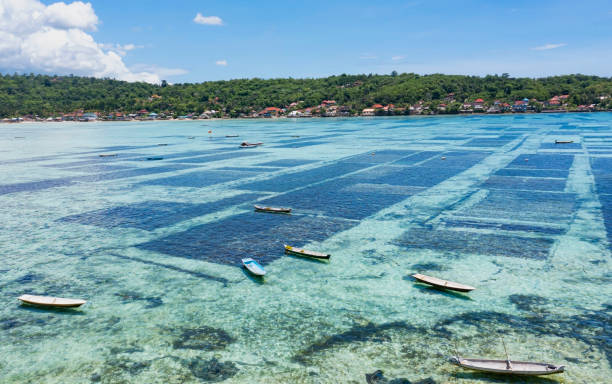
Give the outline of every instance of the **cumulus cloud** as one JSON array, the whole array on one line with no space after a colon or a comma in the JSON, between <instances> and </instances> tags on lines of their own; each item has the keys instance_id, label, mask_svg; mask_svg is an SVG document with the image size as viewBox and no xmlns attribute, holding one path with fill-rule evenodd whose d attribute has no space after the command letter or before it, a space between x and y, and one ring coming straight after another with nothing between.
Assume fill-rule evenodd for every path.
<instances>
[{"instance_id":1,"label":"cumulus cloud","mask_svg":"<svg viewBox=\"0 0 612 384\"><path fill-rule=\"evenodd\" d=\"M558 43L556 44L547 44L540 46L531 48L533 49L531 50L549 50L562 47L568 45L564 43Z\"/></svg>"},{"instance_id":2,"label":"cumulus cloud","mask_svg":"<svg viewBox=\"0 0 612 384\"><path fill-rule=\"evenodd\" d=\"M204 16L200 13L197 13L197 14L193 20L194 22L198 24L209 25L213 25L218 26L223 25L223 22L221 18L217 16Z\"/></svg>"},{"instance_id":3,"label":"cumulus cloud","mask_svg":"<svg viewBox=\"0 0 612 384\"><path fill-rule=\"evenodd\" d=\"M228 65L227 60L219 60L215 62L216 65L221 66L226 66Z\"/></svg>"},{"instance_id":4,"label":"cumulus cloud","mask_svg":"<svg viewBox=\"0 0 612 384\"><path fill-rule=\"evenodd\" d=\"M112 48L98 43L87 31L95 31L99 22L91 4L78 1L67 4L63 2L56 2L47 6L38 0L0 0L0 71L26 71L114 78L129 81L144 81L154 83L160 83L159 75L149 72L134 72L127 68L121 57L125 52L136 48L136 45L128 44L124 46L117 45Z\"/></svg>"}]
</instances>

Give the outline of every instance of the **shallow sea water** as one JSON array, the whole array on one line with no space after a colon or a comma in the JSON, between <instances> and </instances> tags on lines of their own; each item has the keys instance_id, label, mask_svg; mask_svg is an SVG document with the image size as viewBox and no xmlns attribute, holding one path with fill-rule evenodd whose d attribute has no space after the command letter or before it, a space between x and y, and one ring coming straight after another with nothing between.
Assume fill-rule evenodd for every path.
<instances>
[{"instance_id":1,"label":"shallow sea water","mask_svg":"<svg viewBox=\"0 0 612 384\"><path fill-rule=\"evenodd\" d=\"M0 298L0 383L365 383L365 374L381 369L389 382L439 383L525 382L536 383L607 383L612 376L610 258L612 235L612 113L583 114L233 121L0 125ZM565 364L567 372L550 377L516 380L464 371L446 362L456 349L465 357L504 358L502 336L513 359ZM25 293L84 298L89 302L78 310L52 311L20 306L15 298ZM442 292L414 282L409 276L417 271L477 286L470 295ZM283 254L283 243L332 253L331 262L320 262ZM247 275L239 264L242 257L255 257L269 272L263 282ZM254 213L255 203L293 207L291 216ZM241 141L266 143L258 148L238 149ZM570 145L554 145L555 139L575 141Z\"/></svg>"}]
</instances>

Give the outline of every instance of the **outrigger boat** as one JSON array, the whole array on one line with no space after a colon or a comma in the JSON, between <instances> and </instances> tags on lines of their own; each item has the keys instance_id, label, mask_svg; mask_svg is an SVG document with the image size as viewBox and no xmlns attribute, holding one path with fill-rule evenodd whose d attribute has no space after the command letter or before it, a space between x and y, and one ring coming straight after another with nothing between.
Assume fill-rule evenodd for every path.
<instances>
[{"instance_id":1,"label":"outrigger boat","mask_svg":"<svg viewBox=\"0 0 612 384\"><path fill-rule=\"evenodd\" d=\"M272 207L268 207L256 205L254 207L256 211L266 212L275 213L290 213L292 209L290 208Z\"/></svg>"},{"instance_id":2,"label":"outrigger boat","mask_svg":"<svg viewBox=\"0 0 612 384\"><path fill-rule=\"evenodd\" d=\"M475 287L441 279L417 273L412 275L412 277L419 281L439 288L452 290L462 292L467 292L471 291L475 289Z\"/></svg>"},{"instance_id":3,"label":"outrigger boat","mask_svg":"<svg viewBox=\"0 0 612 384\"><path fill-rule=\"evenodd\" d=\"M103 158L110 157L116 157L119 155L115 154L99 154L99 157Z\"/></svg>"},{"instance_id":4,"label":"outrigger boat","mask_svg":"<svg viewBox=\"0 0 612 384\"><path fill-rule=\"evenodd\" d=\"M240 144L241 149L242 148L250 148L259 146L264 144L262 143L263 142L253 143L244 142Z\"/></svg>"},{"instance_id":5,"label":"outrigger boat","mask_svg":"<svg viewBox=\"0 0 612 384\"><path fill-rule=\"evenodd\" d=\"M309 257L319 259L330 259L331 255L330 254L326 254L314 251L307 250L294 247L288 245L284 245L285 251L286 253L301 256Z\"/></svg>"},{"instance_id":6,"label":"outrigger boat","mask_svg":"<svg viewBox=\"0 0 612 384\"><path fill-rule=\"evenodd\" d=\"M456 356L450 357L450 362L464 368L478 371L501 374L522 375L537 376L542 375L546 375L564 372L565 367L562 365L558 365L546 363L514 361L511 361L504 341L502 337L502 342L507 360L473 359L460 357L456 350Z\"/></svg>"},{"instance_id":7,"label":"outrigger boat","mask_svg":"<svg viewBox=\"0 0 612 384\"><path fill-rule=\"evenodd\" d=\"M39 296L24 294L18 298L21 302L25 304L51 308L65 308L78 307L86 303L86 300L77 299L73 299L53 297L43 296Z\"/></svg>"},{"instance_id":8,"label":"outrigger boat","mask_svg":"<svg viewBox=\"0 0 612 384\"><path fill-rule=\"evenodd\" d=\"M263 276L267 273L266 272L262 266L253 259L251 258L244 258L246 259L242 259L242 263L245 268L251 273L254 275L259 276Z\"/></svg>"},{"instance_id":9,"label":"outrigger boat","mask_svg":"<svg viewBox=\"0 0 612 384\"><path fill-rule=\"evenodd\" d=\"M572 140L555 140L555 144L569 144L575 142Z\"/></svg>"}]
</instances>

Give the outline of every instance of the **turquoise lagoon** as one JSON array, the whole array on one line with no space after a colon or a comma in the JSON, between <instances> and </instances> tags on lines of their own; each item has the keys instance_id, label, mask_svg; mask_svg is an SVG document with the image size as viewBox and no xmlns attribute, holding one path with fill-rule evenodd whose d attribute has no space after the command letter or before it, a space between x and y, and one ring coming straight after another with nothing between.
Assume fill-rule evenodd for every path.
<instances>
[{"instance_id":1,"label":"turquoise lagoon","mask_svg":"<svg viewBox=\"0 0 612 384\"><path fill-rule=\"evenodd\" d=\"M462 370L446 362L456 349L466 357L504 358L502 336L513 359L565 363L568 372L554 377L513 382L554 383L608 383L612 374L610 259L612 232L612 113L582 114L285 120L1 125L0 130L0 294L0 383L194 383L365 383L365 374L380 369L391 382L475 383L507 380ZM76 311L48 311L20 306L15 298L24 293L84 298L89 302ZM409 276L417 271L477 286L469 295L445 293L415 283ZM333 254L329 263L283 255L283 242ZM239 265L242 257L253 257L265 265L268 274L264 282L250 278ZM254 203L294 207L290 216L252 212ZM262 148L238 149L241 141L264 142ZM553 144L556 139L573 140L573 144Z\"/></svg>"}]
</instances>

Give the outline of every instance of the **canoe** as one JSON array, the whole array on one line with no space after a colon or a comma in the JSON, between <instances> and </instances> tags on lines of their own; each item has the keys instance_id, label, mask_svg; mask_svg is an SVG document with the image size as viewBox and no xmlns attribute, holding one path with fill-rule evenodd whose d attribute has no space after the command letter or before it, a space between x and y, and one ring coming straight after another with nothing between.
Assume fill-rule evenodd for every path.
<instances>
[{"instance_id":1,"label":"canoe","mask_svg":"<svg viewBox=\"0 0 612 384\"><path fill-rule=\"evenodd\" d=\"M534 376L560 373L564 372L565 367L563 365L559 365L544 363L503 360L471 359L454 356L450 358L451 363L455 364L464 368L479 371L502 374L525 375L529 375Z\"/></svg>"},{"instance_id":2,"label":"canoe","mask_svg":"<svg viewBox=\"0 0 612 384\"><path fill-rule=\"evenodd\" d=\"M245 268L251 273L254 275L259 276L263 276L267 273L266 272L262 266L253 259L251 258L244 258L246 259L242 259L242 263Z\"/></svg>"},{"instance_id":3,"label":"canoe","mask_svg":"<svg viewBox=\"0 0 612 384\"><path fill-rule=\"evenodd\" d=\"M168 144L166 143L160 143L156 145L160 146L168 146Z\"/></svg>"},{"instance_id":4,"label":"canoe","mask_svg":"<svg viewBox=\"0 0 612 384\"><path fill-rule=\"evenodd\" d=\"M263 142L253 143L244 142L240 144L241 149L242 148L250 148L259 146L264 144L262 143Z\"/></svg>"},{"instance_id":5,"label":"canoe","mask_svg":"<svg viewBox=\"0 0 612 384\"><path fill-rule=\"evenodd\" d=\"M445 280L425 275L419 274L418 273L412 275L415 279L419 281L436 287L463 292L467 292L471 291L475 289L475 287Z\"/></svg>"},{"instance_id":6,"label":"canoe","mask_svg":"<svg viewBox=\"0 0 612 384\"><path fill-rule=\"evenodd\" d=\"M110 157L116 157L119 155L115 154L99 154L99 157L103 158Z\"/></svg>"},{"instance_id":7,"label":"canoe","mask_svg":"<svg viewBox=\"0 0 612 384\"><path fill-rule=\"evenodd\" d=\"M163 157L147 157L146 160L151 161L159 160L163 160Z\"/></svg>"},{"instance_id":8,"label":"canoe","mask_svg":"<svg viewBox=\"0 0 612 384\"><path fill-rule=\"evenodd\" d=\"M230 138L239 137L239 135L225 135L226 138Z\"/></svg>"},{"instance_id":9,"label":"canoe","mask_svg":"<svg viewBox=\"0 0 612 384\"><path fill-rule=\"evenodd\" d=\"M268 207L256 205L254 207L256 211L266 212L275 213L290 213L292 209L291 208L273 207Z\"/></svg>"},{"instance_id":10,"label":"canoe","mask_svg":"<svg viewBox=\"0 0 612 384\"><path fill-rule=\"evenodd\" d=\"M62 298L43 296L39 296L24 294L18 298L22 303L26 304L39 306L44 307L63 308L78 307L86 303L86 300L76 299Z\"/></svg>"},{"instance_id":11,"label":"canoe","mask_svg":"<svg viewBox=\"0 0 612 384\"><path fill-rule=\"evenodd\" d=\"M567 141L561 140L555 140L555 144L569 144L575 142L572 140L565 140Z\"/></svg>"},{"instance_id":12,"label":"canoe","mask_svg":"<svg viewBox=\"0 0 612 384\"><path fill-rule=\"evenodd\" d=\"M294 247L288 245L284 245L286 254L287 253L302 256L310 257L320 259L330 259L331 254L326 254L314 251L307 250Z\"/></svg>"}]
</instances>

